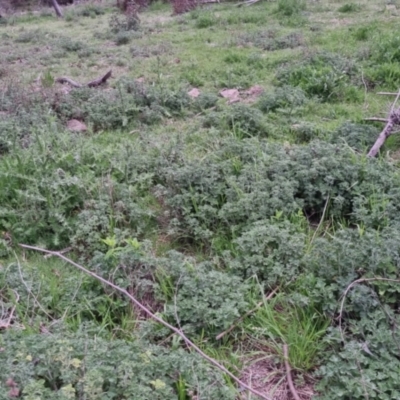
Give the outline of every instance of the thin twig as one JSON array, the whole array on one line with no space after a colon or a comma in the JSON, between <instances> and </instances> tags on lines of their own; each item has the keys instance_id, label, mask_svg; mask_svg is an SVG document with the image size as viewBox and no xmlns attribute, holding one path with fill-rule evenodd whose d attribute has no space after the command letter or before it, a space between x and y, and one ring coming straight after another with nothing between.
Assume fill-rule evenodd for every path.
<instances>
[{"instance_id":1,"label":"thin twig","mask_svg":"<svg viewBox=\"0 0 400 400\"><path fill-rule=\"evenodd\" d=\"M386 123L389 121L387 118L382 118L373 117L369 118L364 118L365 121L374 121Z\"/></svg>"},{"instance_id":2,"label":"thin twig","mask_svg":"<svg viewBox=\"0 0 400 400\"><path fill-rule=\"evenodd\" d=\"M330 195L328 195L327 200L326 200L322 215L318 225L313 235L309 244L309 246L311 246L324 221L329 203L330 199Z\"/></svg>"},{"instance_id":3,"label":"thin twig","mask_svg":"<svg viewBox=\"0 0 400 400\"><path fill-rule=\"evenodd\" d=\"M68 247L64 249L59 251L60 254L64 254L72 250L72 247ZM44 256L45 259L49 258L53 256L52 254L48 254Z\"/></svg>"},{"instance_id":4,"label":"thin twig","mask_svg":"<svg viewBox=\"0 0 400 400\"><path fill-rule=\"evenodd\" d=\"M396 93L392 92L377 92L377 95L385 95L396 96L398 95L397 91Z\"/></svg>"},{"instance_id":5,"label":"thin twig","mask_svg":"<svg viewBox=\"0 0 400 400\"><path fill-rule=\"evenodd\" d=\"M182 338L185 343L191 348L195 350L199 355L226 374L241 387L247 390L265 400L273 400L264 394L257 391L239 379L226 368L215 360L206 354L195 344L189 339L177 328L165 321L160 317L154 314L134 297L126 290L91 271L76 263L72 260L57 252L48 250L42 248L23 244L18 244L23 248L57 256L80 270L96 279L106 285L121 293L127 297L138 307L150 317L161 324L168 328Z\"/></svg>"},{"instance_id":6,"label":"thin twig","mask_svg":"<svg viewBox=\"0 0 400 400\"><path fill-rule=\"evenodd\" d=\"M393 113L395 105L397 102L400 96L400 88L393 103L392 104L390 112L390 116Z\"/></svg>"},{"instance_id":7,"label":"thin twig","mask_svg":"<svg viewBox=\"0 0 400 400\"><path fill-rule=\"evenodd\" d=\"M216 336L216 340L219 340L224 336L229 333L241 322L247 317L252 314L260 308L264 303L266 301L270 300L275 294L278 290L280 286L278 286L264 299L257 304L256 307L250 310L242 316L236 319L232 325L227 329Z\"/></svg>"},{"instance_id":8,"label":"thin twig","mask_svg":"<svg viewBox=\"0 0 400 400\"><path fill-rule=\"evenodd\" d=\"M353 286L354 286L360 283L376 281L384 281L389 282L400 283L400 279L395 279L376 277L374 278L361 278L354 281L349 285L347 287L343 293L338 317L339 323L339 329L343 343L344 341L344 337L342 327L342 319L344 306L347 295Z\"/></svg>"},{"instance_id":9,"label":"thin twig","mask_svg":"<svg viewBox=\"0 0 400 400\"><path fill-rule=\"evenodd\" d=\"M363 71L361 71L361 77L364 87L364 109L365 109L369 108L367 106L367 97L368 87L365 81Z\"/></svg>"},{"instance_id":10,"label":"thin twig","mask_svg":"<svg viewBox=\"0 0 400 400\"><path fill-rule=\"evenodd\" d=\"M285 366L287 379L288 385L294 399L297 400L301 400L294 386L291 374L291 367L289 363L288 352L288 345L284 343L283 348L283 353Z\"/></svg>"}]
</instances>

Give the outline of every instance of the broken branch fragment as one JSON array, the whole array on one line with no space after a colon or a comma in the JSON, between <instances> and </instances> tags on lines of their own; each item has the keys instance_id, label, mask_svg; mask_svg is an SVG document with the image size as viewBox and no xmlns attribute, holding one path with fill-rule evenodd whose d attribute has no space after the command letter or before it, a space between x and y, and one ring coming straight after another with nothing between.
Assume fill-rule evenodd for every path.
<instances>
[{"instance_id":1,"label":"broken branch fragment","mask_svg":"<svg viewBox=\"0 0 400 400\"><path fill-rule=\"evenodd\" d=\"M393 131L394 127L400 125L400 108L398 108L389 115L389 118L387 124L378 137L378 138L372 147L367 155L369 157L375 157L386 140L389 136L393 134Z\"/></svg>"}]
</instances>

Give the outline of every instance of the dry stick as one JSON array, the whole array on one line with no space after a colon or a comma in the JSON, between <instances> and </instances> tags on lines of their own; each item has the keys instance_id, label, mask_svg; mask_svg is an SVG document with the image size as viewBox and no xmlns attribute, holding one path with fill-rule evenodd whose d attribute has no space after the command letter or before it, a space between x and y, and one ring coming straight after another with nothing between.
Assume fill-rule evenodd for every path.
<instances>
[{"instance_id":1,"label":"dry stick","mask_svg":"<svg viewBox=\"0 0 400 400\"><path fill-rule=\"evenodd\" d=\"M394 101L393 101L390 112L390 117L394 111L394 107L398 100L400 96L400 88L399 90Z\"/></svg>"},{"instance_id":2,"label":"dry stick","mask_svg":"<svg viewBox=\"0 0 400 400\"><path fill-rule=\"evenodd\" d=\"M256 306L256 307L250 310L242 316L235 320L233 324L226 330L222 332L216 336L216 340L219 340L224 336L229 333L236 327L238 323L240 323L243 319L252 314L260 308L264 303L264 301L267 301L271 299L279 289L279 285L262 301L259 302Z\"/></svg>"},{"instance_id":3,"label":"dry stick","mask_svg":"<svg viewBox=\"0 0 400 400\"><path fill-rule=\"evenodd\" d=\"M293 397L296 400L301 400L294 386L291 374L291 367L289 363L288 352L288 345L284 343L283 348L283 353L285 366L288 384L289 387Z\"/></svg>"},{"instance_id":4,"label":"dry stick","mask_svg":"<svg viewBox=\"0 0 400 400\"><path fill-rule=\"evenodd\" d=\"M392 282L396 283L400 283L400 279L394 279L386 278L377 277L373 278L361 278L352 282L346 289L343 294L338 317L339 321L339 329L343 343L344 341L344 337L342 327L342 318L344 305L347 295L351 288L357 284L365 282L380 281Z\"/></svg>"},{"instance_id":5,"label":"dry stick","mask_svg":"<svg viewBox=\"0 0 400 400\"><path fill-rule=\"evenodd\" d=\"M48 250L42 248L23 244L18 244L23 248L41 252L47 254L51 254L60 258L106 285L116 290L126 296L138 307L142 310L150 317L171 330L182 338L185 343L196 351L196 352L210 363L215 366L235 381L238 385L265 400L272 400L271 398L259 392L240 380L226 368L215 360L207 355L178 329L154 314L134 297L124 289L107 280L93 272L76 263L72 260L57 252Z\"/></svg>"}]
</instances>

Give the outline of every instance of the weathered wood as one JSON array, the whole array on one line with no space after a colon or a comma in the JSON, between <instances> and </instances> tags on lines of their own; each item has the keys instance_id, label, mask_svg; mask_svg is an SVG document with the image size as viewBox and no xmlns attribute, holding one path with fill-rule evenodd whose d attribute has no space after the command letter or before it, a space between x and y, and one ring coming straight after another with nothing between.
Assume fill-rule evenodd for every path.
<instances>
[{"instance_id":1,"label":"weathered wood","mask_svg":"<svg viewBox=\"0 0 400 400\"><path fill-rule=\"evenodd\" d=\"M63 15L60 7L57 1L58 0L51 0L52 5L55 10L56 14L59 18L63 18Z\"/></svg>"},{"instance_id":2,"label":"weathered wood","mask_svg":"<svg viewBox=\"0 0 400 400\"><path fill-rule=\"evenodd\" d=\"M109 70L105 75L89 82L86 84L81 84L67 77L60 77L55 79L55 82L60 83L62 84L67 83L73 87L77 88L86 87L96 87L101 85L105 83L110 78L112 74L112 70Z\"/></svg>"},{"instance_id":3,"label":"weathered wood","mask_svg":"<svg viewBox=\"0 0 400 400\"><path fill-rule=\"evenodd\" d=\"M55 82L60 83L62 84L67 83L73 87L78 88L85 86L67 77L60 77L55 79Z\"/></svg>"},{"instance_id":4,"label":"weathered wood","mask_svg":"<svg viewBox=\"0 0 400 400\"><path fill-rule=\"evenodd\" d=\"M99 78L96 79L88 83L87 82L87 86L91 87L95 87L100 85L106 83L106 81L110 78L112 74L112 70L109 70L103 77Z\"/></svg>"}]
</instances>

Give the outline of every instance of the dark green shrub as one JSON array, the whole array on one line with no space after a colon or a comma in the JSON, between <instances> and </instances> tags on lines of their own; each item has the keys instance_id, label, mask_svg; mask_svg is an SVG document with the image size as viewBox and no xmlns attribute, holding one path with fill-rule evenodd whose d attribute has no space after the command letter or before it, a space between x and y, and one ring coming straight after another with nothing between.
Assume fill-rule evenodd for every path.
<instances>
[{"instance_id":1,"label":"dark green shrub","mask_svg":"<svg viewBox=\"0 0 400 400\"><path fill-rule=\"evenodd\" d=\"M77 51L82 50L87 47L86 46L83 42L77 40L73 40L67 37L63 37L58 39L56 43L57 47L66 51L73 52L79 52Z\"/></svg>"},{"instance_id":2,"label":"dark green shrub","mask_svg":"<svg viewBox=\"0 0 400 400\"><path fill-rule=\"evenodd\" d=\"M165 111L163 107L159 105L155 104L152 104L152 105L144 107L141 111L140 116L140 121L148 125L151 125L159 123L163 120L164 115Z\"/></svg>"},{"instance_id":3,"label":"dark green shrub","mask_svg":"<svg viewBox=\"0 0 400 400\"><path fill-rule=\"evenodd\" d=\"M132 38L129 31L121 31L117 33L115 37L115 43L118 45L123 45L128 44L131 40Z\"/></svg>"},{"instance_id":4,"label":"dark green shrub","mask_svg":"<svg viewBox=\"0 0 400 400\"><path fill-rule=\"evenodd\" d=\"M211 263L194 264L194 260L189 260L179 253L174 252L169 254L169 258L158 263L159 289L160 294L167 298L168 302L166 307L165 314L174 324L177 318L184 332L201 334L202 330L212 333L219 332L231 326L234 321L245 312L249 305L245 299L248 285L244 283L236 276L215 270Z\"/></svg>"},{"instance_id":5,"label":"dark green shrub","mask_svg":"<svg viewBox=\"0 0 400 400\"><path fill-rule=\"evenodd\" d=\"M39 43L44 39L44 35L42 31L39 29L35 29L37 30L23 31L15 38L15 42L20 43Z\"/></svg>"},{"instance_id":6,"label":"dark green shrub","mask_svg":"<svg viewBox=\"0 0 400 400\"><path fill-rule=\"evenodd\" d=\"M263 116L261 112L257 109L248 106L243 104L235 104L228 111L225 116L225 121L230 130L238 130L243 133L244 136L258 135L262 136L266 134L266 128L263 120Z\"/></svg>"},{"instance_id":7,"label":"dark green shrub","mask_svg":"<svg viewBox=\"0 0 400 400\"><path fill-rule=\"evenodd\" d=\"M206 113L204 118L203 119L202 123L203 127L208 128L213 128L211 127L218 128L222 128L223 124L221 120L221 115L219 112L211 111Z\"/></svg>"},{"instance_id":8,"label":"dark green shrub","mask_svg":"<svg viewBox=\"0 0 400 400\"><path fill-rule=\"evenodd\" d=\"M136 13L132 13L122 16L116 13L112 14L109 20L109 25L111 32L116 33L123 31L135 31L139 30L140 26L140 19Z\"/></svg>"},{"instance_id":9,"label":"dark green shrub","mask_svg":"<svg viewBox=\"0 0 400 400\"><path fill-rule=\"evenodd\" d=\"M257 46L266 50L271 51L285 49L290 49L298 47L304 45L304 40L302 35L294 32L284 36L268 40L264 42L262 46Z\"/></svg>"},{"instance_id":10,"label":"dark green shrub","mask_svg":"<svg viewBox=\"0 0 400 400\"><path fill-rule=\"evenodd\" d=\"M366 78L371 86L381 86L385 87L390 88L396 87L400 85L400 67L398 61L387 63L380 63L374 66L367 69L366 74Z\"/></svg>"},{"instance_id":11,"label":"dark green shrub","mask_svg":"<svg viewBox=\"0 0 400 400\"><path fill-rule=\"evenodd\" d=\"M259 30L254 32L244 33L239 34L234 40L235 46L248 46L252 45L260 48L264 48L267 43L273 42L277 35L277 31L274 29L270 29L266 30Z\"/></svg>"},{"instance_id":12,"label":"dark green shrub","mask_svg":"<svg viewBox=\"0 0 400 400\"><path fill-rule=\"evenodd\" d=\"M105 14L105 9L99 5L95 4L86 4L80 8L76 10L76 14L80 16L88 17L92 17L93 18L99 15L101 15Z\"/></svg>"},{"instance_id":13,"label":"dark green shrub","mask_svg":"<svg viewBox=\"0 0 400 400\"><path fill-rule=\"evenodd\" d=\"M316 96L323 101L334 101L350 99L354 101L359 97L351 85L351 79L355 76L357 69L352 62L342 57L336 55L325 53L316 54L306 59L294 66L290 66L281 69L276 76L279 84L284 85L290 85L295 87L299 87L310 96Z\"/></svg>"},{"instance_id":14,"label":"dark green shrub","mask_svg":"<svg viewBox=\"0 0 400 400\"><path fill-rule=\"evenodd\" d=\"M353 148L357 150L362 151L368 150L375 142L379 134L380 130L375 127L367 125L356 124L350 123L345 123L335 131L329 136L329 140L331 143L335 143L339 144L344 142Z\"/></svg>"},{"instance_id":15,"label":"dark green shrub","mask_svg":"<svg viewBox=\"0 0 400 400\"><path fill-rule=\"evenodd\" d=\"M228 64L238 63L242 62L245 58L246 57L242 54L237 52L230 52L224 57L223 61Z\"/></svg>"},{"instance_id":16,"label":"dark green shrub","mask_svg":"<svg viewBox=\"0 0 400 400\"><path fill-rule=\"evenodd\" d=\"M338 8L338 12L345 13L357 12L361 10L361 6L359 4L351 3L347 3Z\"/></svg>"},{"instance_id":17,"label":"dark green shrub","mask_svg":"<svg viewBox=\"0 0 400 400\"><path fill-rule=\"evenodd\" d=\"M184 392L198 391L200 400L215 398L227 400L236 398L234 391L228 388L222 375L197 356L186 352L182 349L169 350L162 346L157 346L138 340L131 341L115 340L108 341L92 332L90 327L82 327L77 333L59 332L48 335L38 334L24 335L22 331L8 330L0 339L3 350L0 354L1 370L0 375L1 399L7 399L10 388L6 383L11 378L20 391L20 398L27 399L34 397L47 400L81 397L106 397L112 400L129 399L146 400L150 399L177 400L177 380L184 383Z\"/></svg>"},{"instance_id":18,"label":"dark green shrub","mask_svg":"<svg viewBox=\"0 0 400 400\"><path fill-rule=\"evenodd\" d=\"M284 16L289 17L297 15L306 9L306 2L303 0L280 0L278 1L277 12L280 14Z\"/></svg>"},{"instance_id":19,"label":"dark green shrub","mask_svg":"<svg viewBox=\"0 0 400 400\"><path fill-rule=\"evenodd\" d=\"M379 233L373 229L364 228L358 229L344 229L336 232L333 240L322 238L316 239L311 250L306 256L304 260L308 273L312 273L319 282L309 293L310 300L318 304L326 311L332 314L337 310L337 302L333 299L339 299L348 285L360 277L370 277L377 276L389 278L397 278L400 264L399 250L400 242L396 224L394 228L385 228ZM388 288L389 283L371 282L361 282L349 292L344 306L343 323L343 330L351 329L352 320L365 317L379 308L381 302L389 307L396 307L400 299L400 288L392 285ZM383 286L388 289L379 292Z\"/></svg>"},{"instance_id":20,"label":"dark green shrub","mask_svg":"<svg viewBox=\"0 0 400 400\"><path fill-rule=\"evenodd\" d=\"M209 28L210 27L217 24L218 21L216 17L211 13L201 13L197 18L195 23L195 27L199 29Z\"/></svg>"},{"instance_id":21,"label":"dark green shrub","mask_svg":"<svg viewBox=\"0 0 400 400\"><path fill-rule=\"evenodd\" d=\"M365 26L364 27L360 27L355 30L354 29L353 35L357 41L366 41L370 36L371 31L371 27Z\"/></svg>"},{"instance_id":22,"label":"dark green shrub","mask_svg":"<svg viewBox=\"0 0 400 400\"><path fill-rule=\"evenodd\" d=\"M391 33L387 34L383 34L377 35L374 39L374 44L371 51L371 59L379 63L391 63L400 61L400 37L396 34Z\"/></svg>"},{"instance_id":23,"label":"dark green shrub","mask_svg":"<svg viewBox=\"0 0 400 400\"><path fill-rule=\"evenodd\" d=\"M159 181L163 186L159 194L172 209L171 233L189 240L200 240L209 245L215 237L225 235L227 240L240 236L243 229L257 221L272 217L278 212L287 216L302 210L306 216L312 220L320 218L325 208L328 209L324 218L335 218L376 228L387 226L388 221L399 221L399 207L395 200L399 189L396 176L392 167L372 162L366 163L362 157L355 156L352 150L346 147L313 141L306 146L291 146L277 145L254 139L235 142L228 139L214 154L209 154L205 160L180 160L180 165L173 163L158 173Z\"/></svg>"},{"instance_id":24,"label":"dark green shrub","mask_svg":"<svg viewBox=\"0 0 400 400\"><path fill-rule=\"evenodd\" d=\"M260 110L265 113L270 112L276 111L280 109L286 109L290 113L292 113L294 109L303 105L308 101L307 97L302 89L296 87L288 86L284 86L276 89L273 93L267 93L262 95L258 101L257 105Z\"/></svg>"},{"instance_id":25,"label":"dark green shrub","mask_svg":"<svg viewBox=\"0 0 400 400\"><path fill-rule=\"evenodd\" d=\"M357 336L349 338L342 346L338 344L334 346L332 350L325 353L324 362L317 372L317 377L321 379L317 387L320 394L316 399L321 400L335 399L358 400L366 399L367 393L369 398L390 399L398 398L400 394L398 382L398 375L400 371L400 365L398 358L397 336L393 331L393 324L397 325L400 321L397 314L383 307L362 317L360 321L354 321L350 332ZM337 334L331 336L335 342L338 342Z\"/></svg>"},{"instance_id":26,"label":"dark green shrub","mask_svg":"<svg viewBox=\"0 0 400 400\"><path fill-rule=\"evenodd\" d=\"M236 257L227 261L228 266L233 272L246 278L253 276L257 276L258 280L270 287L274 287L281 282L287 282L294 278L299 274L302 260L305 248L306 237L303 233L299 232L299 226L292 224L287 221L279 222L272 220L260 220L244 229L241 236L234 240Z\"/></svg>"},{"instance_id":27,"label":"dark green shrub","mask_svg":"<svg viewBox=\"0 0 400 400\"><path fill-rule=\"evenodd\" d=\"M296 143L300 144L303 143L308 143L316 139L321 138L321 129L316 125L312 123L308 122L300 122L294 124L290 126L290 131L294 137Z\"/></svg>"},{"instance_id":28,"label":"dark green shrub","mask_svg":"<svg viewBox=\"0 0 400 400\"><path fill-rule=\"evenodd\" d=\"M194 99L192 107L193 107L195 111L200 112L215 107L218 101L218 96L212 93L202 92L198 97Z\"/></svg>"}]
</instances>

